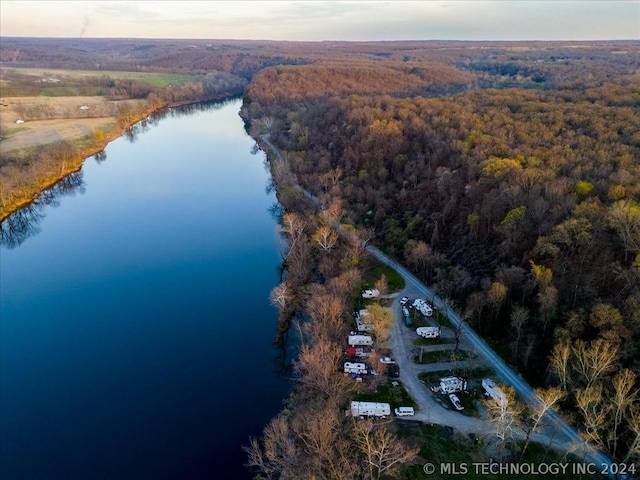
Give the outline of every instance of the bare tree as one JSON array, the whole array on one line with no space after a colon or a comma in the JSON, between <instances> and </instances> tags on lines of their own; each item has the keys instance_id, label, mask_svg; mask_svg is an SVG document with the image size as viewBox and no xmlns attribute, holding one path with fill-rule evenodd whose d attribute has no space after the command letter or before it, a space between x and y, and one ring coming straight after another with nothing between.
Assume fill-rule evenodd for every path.
<instances>
[{"instance_id":1,"label":"bare tree","mask_svg":"<svg viewBox=\"0 0 640 480\"><path fill-rule=\"evenodd\" d=\"M397 473L402 465L413 461L418 454L419 448L410 448L384 427L376 424L371 420L353 420L352 437L363 457L366 479L377 480L383 476L392 476Z\"/></svg>"},{"instance_id":2,"label":"bare tree","mask_svg":"<svg viewBox=\"0 0 640 480\"><path fill-rule=\"evenodd\" d=\"M254 438L250 438L250 446L244 448L248 455L247 466L256 469L266 477L257 478L278 479L293 479L298 478L301 452L297 445L288 423L283 414L279 414L265 427L262 443Z\"/></svg>"},{"instance_id":3,"label":"bare tree","mask_svg":"<svg viewBox=\"0 0 640 480\"><path fill-rule=\"evenodd\" d=\"M501 389L505 395L506 400L502 401L496 401L492 399L485 401L485 405L490 421L494 427L494 433L498 440L498 445L500 452L501 459L503 459L507 443L514 440L515 429L519 426L522 409L518 402L516 402L515 393L512 387L504 385Z\"/></svg>"},{"instance_id":4,"label":"bare tree","mask_svg":"<svg viewBox=\"0 0 640 480\"><path fill-rule=\"evenodd\" d=\"M572 346L573 360L572 365L583 381L583 384L588 388L604 375L613 369L618 358L618 347L603 339L597 339L589 344L583 340L577 339Z\"/></svg>"},{"instance_id":5,"label":"bare tree","mask_svg":"<svg viewBox=\"0 0 640 480\"><path fill-rule=\"evenodd\" d=\"M529 310L525 307L517 305L513 310L511 314L511 327L515 333L515 337L513 343L512 349L513 355L516 359L518 356L518 352L522 335L523 326L525 325L529 318Z\"/></svg>"},{"instance_id":6,"label":"bare tree","mask_svg":"<svg viewBox=\"0 0 640 480\"><path fill-rule=\"evenodd\" d=\"M310 389L309 396L314 397L320 394L323 399L338 404L343 401L347 393L354 389L354 382L349 377L345 377L341 372L342 368L343 351L341 347L331 342L314 339L313 344L306 344L301 347L298 358L294 364L294 368L298 375L299 384L303 387Z\"/></svg>"},{"instance_id":7,"label":"bare tree","mask_svg":"<svg viewBox=\"0 0 640 480\"><path fill-rule=\"evenodd\" d=\"M313 239L317 245L318 244L323 251L327 252L333 249L337 243L339 238L338 234L332 227L325 225L319 227L313 235Z\"/></svg>"},{"instance_id":8,"label":"bare tree","mask_svg":"<svg viewBox=\"0 0 640 480\"><path fill-rule=\"evenodd\" d=\"M607 427L610 406L603 401L603 391L601 384L597 384L575 392L577 406L582 415L584 436L589 440L600 446L605 447L605 431Z\"/></svg>"},{"instance_id":9,"label":"bare tree","mask_svg":"<svg viewBox=\"0 0 640 480\"><path fill-rule=\"evenodd\" d=\"M281 310L284 310L287 305L292 299L293 293L290 285L286 281L281 283L272 289L270 293L270 302Z\"/></svg>"},{"instance_id":10,"label":"bare tree","mask_svg":"<svg viewBox=\"0 0 640 480\"><path fill-rule=\"evenodd\" d=\"M306 225L306 221L302 216L292 212L288 212L283 215L282 222L282 231L288 236L290 252L294 247L304 232Z\"/></svg>"},{"instance_id":11,"label":"bare tree","mask_svg":"<svg viewBox=\"0 0 640 480\"><path fill-rule=\"evenodd\" d=\"M388 285L386 276L382 273L380 277L376 282L375 281L374 288L379 291L380 296L379 298L385 295L387 295L388 291Z\"/></svg>"},{"instance_id":12,"label":"bare tree","mask_svg":"<svg viewBox=\"0 0 640 480\"><path fill-rule=\"evenodd\" d=\"M536 389L535 392L539 401L531 411L529 417L531 423L526 432L525 440L520 457L521 462L529 445L532 433L536 431L541 425L544 416L560 401L566 396L566 393L559 388L551 387L546 389Z\"/></svg>"},{"instance_id":13,"label":"bare tree","mask_svg":"<svg viewBox=\"0 0 640 480\"><path fill-rule=\"evenodd\" d=\"M615 376L612 381L613 391L609 400L611 404L613 418L609 425L611 432L609 436L609 450L615 457L618 452L618 443L621 433L620 431L623 420L627 417L631 407L637 402L640 392L633 389L636 382L636 374L632 371L628 369L624 369Z\"/></svg>"},{"instance_id":14,"label":"bare tree","mask_svg":"<svg viewBox=\"0 0 640 480\"><path fill-rule=\"evenodd\" d=\"M568 385L570 378L570 369L571 345L568 343L559 343L554 346L550 360L550 367L557 377L560 383L561 390L567 391Z\"/></svg>"}]
</instances>

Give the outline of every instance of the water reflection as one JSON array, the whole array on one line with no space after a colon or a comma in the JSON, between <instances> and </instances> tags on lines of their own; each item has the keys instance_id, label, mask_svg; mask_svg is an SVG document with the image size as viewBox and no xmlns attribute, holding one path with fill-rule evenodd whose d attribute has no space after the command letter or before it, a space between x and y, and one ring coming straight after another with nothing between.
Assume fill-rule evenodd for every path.
<instances>
[{"instance_id":1,"label":"water reflection","mask_svg":"<svg viewBox=\"0 0 640 480\"><path fill-rule=\"evenodd\" d=\"M82 169L63 178L51 188L42 191L34 201L14 212L0 223L0 245L9 248L14 248L20 245L27 239L40 231L39 225L46 216L44 212L45 207L49 206L58 207L60 197L84 193L86 186L83 180L83 173ZM241 97L232 97L227 99L167 108L156 112L128 128L123 135L129 142L134 143L139 135L147 131L158 124L163 118L188 116L195 113L221 109L237 100ZM102 163L108 158L105 150L92 156L98 165Z\"/></svg>"},{"instance_id":2,"label":"water reflection","mask_svg":"<svg viewBox=\"0 0 640 480\"><path fill-rule=\"evenodd\" d=\"M21 244L28 238L36 234L40 231L39 225L45 217L44 210L46 206L59 206L59 197L85 193L85 186L82 169L67 176L62 179L52 187L42 192L37 199L24 207L14 212L0 223L0 245L10 248L15 248Z\"/></svg>"}]
</instances>

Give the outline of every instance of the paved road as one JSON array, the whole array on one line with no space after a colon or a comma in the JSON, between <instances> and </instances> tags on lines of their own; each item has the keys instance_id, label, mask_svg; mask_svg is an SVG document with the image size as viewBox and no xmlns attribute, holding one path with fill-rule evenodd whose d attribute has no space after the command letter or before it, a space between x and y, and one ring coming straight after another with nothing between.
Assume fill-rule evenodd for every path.
<instances>
[{"instance_id":1,"label":"paved road","mask_svg":"<svg viewBox=\"0 0 640 480\"><path fill-rule=\"evenodd\" d=\"M402 276L406 285L405 290L398 295L405 295L409 292L415 292L415 295L429 300L439 311L447 316L454 327L460 326L465 344L469 345L476 352L489 364L501 381L512 386L521 399L532 405L538 405L539 401L532 388L501 359L471 327L461 320L457 314L427 287L405 268L371 245L367 245L366 250L380 262L392 268ZM574 428L563 421L559 415L552 411L545 418L545 424L549 426L545 432L540 432L532 436L534 440L543 443L551 442L562 449L577 449L578 454L585 455L586 461L594 463L598 466L602 464L611 465L611 460L601 451L593 449L583 450L584 441ZM416 384L417 374L412 362L404 362L404 368L409 370L408 375L403 375L403 367L401 358L408 358L400 327L400 318L392 330L391 347L395 354L401 370L401 378L407 389L416 401L424 397L421 390ZM464 431L470 425L468 421L449 424ZM479 432L486 431L487 423L483 422L486 428L475 430ZM429 407L432 402L426 401L425 406ZM399 307L399 303L395 309L397 313ZM449 412L453 414L458 412Z\"/></svg>"},{"instance_id":2,"label":"paved road","mask_svg":"<svg viewBox=\"0 0 640 480\"><path fill-rule=\"evenodd\" d=\"M414 293L413 297L421 297L430 301L439 311L447 316L454 327L460 327L465 345L473 350L489 364L501 381L512 386L521 399L533 406L539 404L539 400L530 386L503 361L470 326L463 322L455 312L440 298L405 268L371 245L365 245L366 251L382 263L392 268L404 278L406 286L402 294ZM396 300L394 306L397 319L391 332L390 345L400 369L400 379L422 410L415 415L416 420L452 426L464 432L483 434L490 434L492 427L486 421L462 415L458 412L445 409L418 379L418 369L411 359L411 353L407 351L407 346L411 342L403 338L399 305ZM556 412L550 411L545 417L544 422L547 428L545 432L535 432L532 436L532 440L545 444L553 444L561 450L575 450L585 461L600 465L611 465L611 460L602 452L593 448L585 449L583 440L574 428L566 423ZM269 134L260 136L280 161L284 161L282 154L269 140ZM294 187L299 188L305 196L318 204L318 199L299 185L292 179ZM338 232L345 236L353 235L336 225Z\"/></svg>"}]
</instances>

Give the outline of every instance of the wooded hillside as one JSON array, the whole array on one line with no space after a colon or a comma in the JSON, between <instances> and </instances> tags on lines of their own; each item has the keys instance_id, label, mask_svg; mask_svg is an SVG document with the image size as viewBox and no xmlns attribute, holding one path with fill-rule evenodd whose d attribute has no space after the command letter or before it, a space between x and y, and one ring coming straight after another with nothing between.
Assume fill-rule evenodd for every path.
<instances>
[{"instance_id":1,"label":"wooded hillside","mask_svg":"<svg viewBox=\"0 0 640 480\"><path fill-rule=\"evenodd\" d=\"M547 45L519 52L500 47L457 63L459 75L432 75L429 86L440 85L428 97L420 94L421 82L394 83L383 76L362 79L349 93L342 72L316 66L301 66L261 71L249 87L245 112L255 128L269 129L272 140L282 146L299 182L329 205L339 199L348 210L350 224L373 229L376 242L458 306L473 326L534 385L561 384L573 392L564 405L578 410L581 422L598 432L591 438L620 459L639 447L628 421L613 421L610 398L616 394L610 382L628 374L632 385L640 372L640 132L639 44L633 43L624 47L596 45L571 55ZM602 350L613 353L605 368L586 371L581 365L597 363ZM444 96L436 92L452 92L454 83L468 80L472 71L478 78L462 92ZM333 95L310 83L309 77L324 83ZM588 393L592 399L591 409L581 405ZM558 361L558 352L564 352L564 363ZM591 415L596 410L602 413L596 420Z\"/></svg>"}]
</instances>

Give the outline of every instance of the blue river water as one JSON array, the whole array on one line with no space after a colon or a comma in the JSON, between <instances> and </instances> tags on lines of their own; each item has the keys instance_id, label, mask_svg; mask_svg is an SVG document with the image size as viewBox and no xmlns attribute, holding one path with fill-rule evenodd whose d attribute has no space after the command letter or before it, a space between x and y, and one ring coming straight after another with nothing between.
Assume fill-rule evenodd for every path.
<instances>
[{"instance_id":1,"label":"blue river water","mask_svg":"<svg viewBox=\"0 0 640 480\"><path fill-rule=\"evenodd\" d=\"M268 293L279 281L279 239L271 210L277 199L266 188L269 179L263 153L256 150L239 117L240 99L169 111L165 117L137 127L137 133L113 141L100 161L91 159L46 202L29 208L18 221L3 226L0 277L0 477L4 480L251 479L242 449L280 409L292 385L281 375L282 354L272 346L278 312L269 304Z\"/></svg>"}]
</instances>

